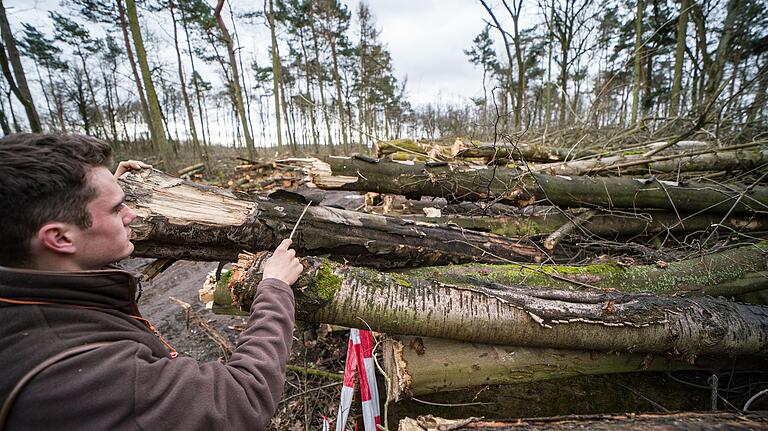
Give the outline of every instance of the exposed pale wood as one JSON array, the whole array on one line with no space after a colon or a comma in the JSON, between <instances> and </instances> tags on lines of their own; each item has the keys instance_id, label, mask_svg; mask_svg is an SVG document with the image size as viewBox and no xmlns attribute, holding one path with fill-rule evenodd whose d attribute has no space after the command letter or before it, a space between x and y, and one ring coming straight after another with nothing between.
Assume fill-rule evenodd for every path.
<instances>
[{"instance_id":1,"label":"exposed pale wood","mask_svg":"<svg viewBox=\"0 0 768 431\"><path fill-rule=\"evenodd\" d=\"M134 172L121 180L127 204L139 215L132 225L136 256L160 258L164 257L199 260L236 260L238 253L244 250L255 251L272 250L288 235L305 205L291 201L259 198L255 201L240 200L226 190L202 186L165 175L158 171ZM548 256L529 240L516 240L492 234L468 231L453 227L447 228L419 222L325 207L310 207L294 239L294 246L300 255L329 255L338 260L357 264L385 267L423 266L465 262L540 261Z\"/></svg>"}]
</instances>

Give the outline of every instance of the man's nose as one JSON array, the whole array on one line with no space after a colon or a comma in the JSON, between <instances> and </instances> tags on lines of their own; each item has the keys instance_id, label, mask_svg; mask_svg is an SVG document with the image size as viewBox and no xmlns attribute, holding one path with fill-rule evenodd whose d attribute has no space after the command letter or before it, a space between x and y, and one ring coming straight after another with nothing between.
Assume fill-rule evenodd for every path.
<instances>
[{"instance_id":1,"label":"man's nose","mask_svg":"<svg viewBox=\"0 0 768 431\"><path fill-rule=\"evenodd\" d=\"M129 225L137 216L137 215L130 207L126 206L125 207L125 213L123 217L124 225Z\"/></svg>"}]
</instances>

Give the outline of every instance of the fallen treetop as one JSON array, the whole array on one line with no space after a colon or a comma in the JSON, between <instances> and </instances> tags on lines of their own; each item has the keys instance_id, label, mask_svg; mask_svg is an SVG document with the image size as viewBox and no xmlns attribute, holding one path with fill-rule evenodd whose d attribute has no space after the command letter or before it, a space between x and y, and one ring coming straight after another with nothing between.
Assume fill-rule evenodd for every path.
<instances>
[{"instance_id":1,"label":"fallen treetop","mask_svg":"<svg viewBox=\"0 0 768 431\"><path fill-rule=\"evenodd\" d=\"M126 195L126 203L139 215L132 225L135 256L179 259L233 261L242 250L255 251L274 250L283 238L287 238L304 207L304 203L264 198L254 201L239 199L226 190L200 185L169 176L161 172L145 170L120 180ZM324 255L356 264L390 268L467 262L540 261L549 257L535 245L526 239L516 240L496 235L376 215L355 212L326 207L310 207L298 228L293 247L301 254Z\"/></svg>"},{"instance_id":2,"label":"fallen treetop","mask_svg":"<svg viewBox=\"0 0 768 431\"><path fill-rule=\"evenodd\" d=\"M304 258L305 272L295 284L297 319L355 327L367 327L380 332L427 336L493 344L592 350L669 353L691 358L701 354L725 354L729 355L768 354L768 307L748 305L710 298L673 298L644 294L605 293L534 289L497 285L462 287L402 274L382 273L366 268L342 266L322 259ZM225 286L219 286L218 299L246 310L250 308L255 288L262 276L256 271L246 271L252 267L258 268L268 256L264 254L243 255Z\"/></svg>"},{"instance_id":3,"label":"fallen treetop","mask_svg":"<svg viewBox=\"0 0 768 431\"><path fill-rule=\"evenodd\" d=\"M641 179L605 177L562 176L528 172L500 167L450 165L446 163L430 164L413 163L409 164L360 158L329 157L325 162L315 159L305 167L317 187L328 189L353 190L405 195L409 197L429 196L442 197L452 200L487 201L507 203L520 206L547 201L560 207L597 207L607 209L636 209L653 208L689 212L708 212L724 214L768 213L768 187L660 181L654 178Z\"/></svg>"}]
</instances>

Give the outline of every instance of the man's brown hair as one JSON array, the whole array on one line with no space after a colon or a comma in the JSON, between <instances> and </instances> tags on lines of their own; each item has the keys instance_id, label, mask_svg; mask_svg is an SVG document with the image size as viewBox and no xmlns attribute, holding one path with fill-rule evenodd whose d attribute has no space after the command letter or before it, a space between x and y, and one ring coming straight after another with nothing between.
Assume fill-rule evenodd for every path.
<instances>
[{"instance_id":1,"label":"man's brown hair","mask_svg":"<svg viewBox=\"0 0 768 431\"><path fill-rule=\"evenodd\" d=\"M87 184L87 173L94 167L109 167L111 163L111 146L95 138L75 134L65 135L21 133L9 135L0 140L0 266L27 266L30 262L30 241L44 224L51 221L70 223L84 229L90 227L91 219L86 206L95 196L95 190Z\"/></svg>"}]
</instances>

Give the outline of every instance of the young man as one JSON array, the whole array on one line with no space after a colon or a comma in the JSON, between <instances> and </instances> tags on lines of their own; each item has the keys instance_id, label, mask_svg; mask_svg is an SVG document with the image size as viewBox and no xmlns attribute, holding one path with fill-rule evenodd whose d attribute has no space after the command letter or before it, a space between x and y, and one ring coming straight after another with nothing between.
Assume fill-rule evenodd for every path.
<instances>
[{"instance_id":1,"label":"young man","mask_svg":"<svg viewBox=\"0 0 768 431\"><path fill-rule=\"evenodd\" d=\"M291 287L303 270L287 240L280 245L264 267L249 323L228 363L198 363L190 358L181 357L156 334L153 327L140 316L135 300L137 280L128 272L103 267L132 253L129 224L136 216L124 203L124 194L109 169L111 148L97 139L76 135L13 134L0 140L0 349L0 402L5 410L0 412L0 430L150 430L159 429L214 430L262 429L268 425L283 391L285 365L291 348L294 309ZM147 165L123 162L115 174Z\"/></svg>"}]
</instances>

